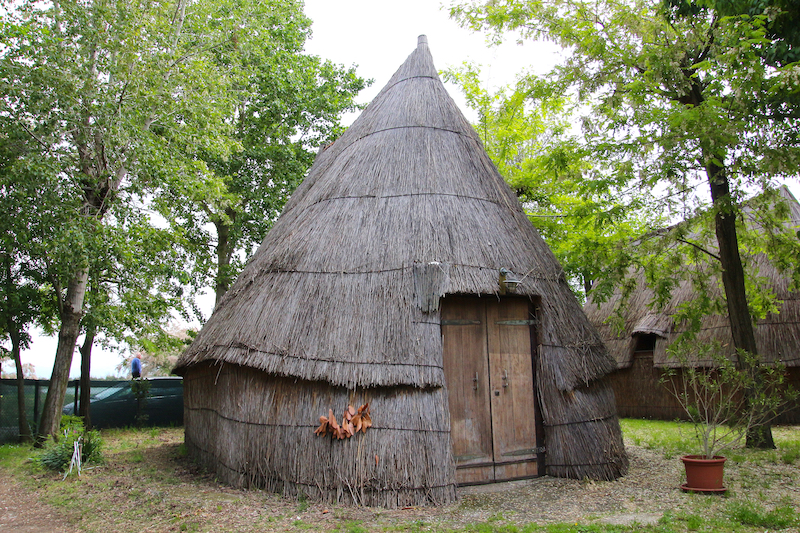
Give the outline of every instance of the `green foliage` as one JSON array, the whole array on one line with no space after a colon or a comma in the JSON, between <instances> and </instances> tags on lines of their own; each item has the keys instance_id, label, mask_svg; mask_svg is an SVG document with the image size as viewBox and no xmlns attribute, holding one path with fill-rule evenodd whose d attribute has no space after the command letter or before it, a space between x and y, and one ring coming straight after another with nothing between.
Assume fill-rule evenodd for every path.
<instances>
[{"instance_id":1,"label":"green foliage","mask_svg":"<svg viewBox=\"0 0 800 533\"><path fill-rule=\"evenodd\" d=\"M797 283L800 243L786 225L786 209L775 201L777 184L798 172L800 157L799 123L791 100L776 101L777 96L797 92L796 63L778 67L767 62L761 52L773 42L765 27L782 17L793 17L791 5L781 2L765 4L757 15L728 10L729 2L697 2L698 9L671 16L661 0L530 2L526 0L464 1L451 9L452 16L471 29L487 31L497 42L510 33L517 39L547 39L562 46L564 60L545 77L522 73L513 94L483 94L473 68L457 74L472 106L482 113L478 127L505 177L513 184L520 174L519 161L527 162L532 193L517 189L534 216L538 213L537 193L552 202L549 224L533 219L572 276L601 282L593 288L594 301L607 300L619 287L624 294L632 288L625 279L632 273L643 269L654 292L653 307L662 306L683 281L684 265L701 265L705 284L721 271L713 220L720 211L733 210L743 255L765 251L774 263ZM775 309L775 300L751 268L747 281L748 298L754 318ZM542 150L532 155L491 149L514 139L512 131ZM727 183L731 193L712 206L707 192L711 183ZM725 305L707 300L698 313L718 312ZM524 120L541 116L544 109L557 115L532 126ZM666 221L698 221L662 231ZM537 164L549 154L562 166ZM740 206L749 197L752 209L745 213ZM566 120L574 125L570 131L558 125ZM756 193L763 193L758 202L751 200ZM562 215L565 229L557 230Z\"/></svg>"},{"instance_id":2,"label":"green foliage","mask_svg":"<svg viewBox=\"0 0 800 533\"><path fill-rule=\"evenodd\" d=\"M791 2L658 0L555 0L547 3L524 0L466 0L451 8L451 15L473 30L487 30L497 42L510 32L518 39L546 39L561 46L563 61L544 77L524 74L525 85L537 90L514 92L529 103L518 109L537 110L551 102L571 101L574 120L582 128L576 144L592 165L573 166L577 189L565 187L575 204L601 197L613 202L590 204L591 219L601 221L608 205L624 224L639 219L648 230L633 234L571 228L574 234L551 232L548 243L556 250L565 243L573 250L563 256L577 261L567 267L574 278L583 268L596 282L590 296L596 304L616 296L613 324L619 330L626 326L622 313L632 294L651 294L646 304L658 313L667 309L676 326L697 332L704 317L713 314L728 315L733 345L743 360L745 352L756 356L754 321L779 310L777 295L759 270L759 260L767 257L796 290L800 285L800 243L777 191L782 182L800 173L800 109L797 90L800 65L785 46L778 55L767 53L789 43L797 29L777 27L779 22L796 18L796 7ZM769 447L771 440L768 424L748 426L747 445ZM669 307L678 289L696 296L676 309ZM760 406L765 398L751 393L760 376L744 390L745 401ZM494 137L503 138L507 130L486 120ZM487 108L491 99L472 99ZM637 210L646 210L644 216L631 216ZM575 190L592 190L590 197ZM674 223L664 230L663 220ZM470 79L467 90L478 85ZM569 144L562 138L556 146Z\"/></svg>"},{"instance_id":3,"label":"green foliage","mask_svg":"<svg viewBox=\"0 0 800 533\"><path fill-rule=\"evenodd\" d=\"M800 61L800 13L792 0L705 0L701 1L685 0L665 0L664 4L670 16L674 18L696 16L700 14L717 14L723 17L748 17L763 19L764 36L767 40L756 51L768 64L782 66Z\"/></svg>"},{"instance_id":4,"label":"green foliage","mask_svg":"<svg viewBox=\"0 0 800 533\"><path fill-rule=\"evenodd\" d=\"M60 430L65 431L70 431L75 430L82 431L84 427L82 417L75 415L62 415L60 422Z\"/></svg>"},{"instance_id":5,"label":"green foliage","mask_svg":"<svg viewBox=\"0 0 800 533\"><path fill-rule=\"evenodd\" d=\"M353 98L366 84L351 68L335 65L302 51L312 23L302 12L302 3L294 0L273 0L266 2L246 0L236 8L247 12L247 24L259 31L237 31L236 46L220 50L211 57L212 64L225 70L230 82L230 105L218 118L231 128L230 136L238 145L230 155L201 150L189 153L204 171L203 181L188 181L179 176L165 174L166 185L155 198L155 206L173 225L193 254L189 278L195 288L214 286L218 300L225 292L281 211L289 196L302 181L320 146L332 141L341 133L340 114L357 108Z\"/></svg>"},{"instance_id":6,"label":"green foliage","mask_svg":"<svg viewBox=\"0 0 800 533\"><path fill-rule=\"evenodd\" d=\"M230 41L230 29L208 16L209 2L177 5L167 0L145 3L67 0L55 3L3 2L0 61L0 124L13 139L13 152L5 160L15 181L10 195L30 198L32 220L53 219L43 247L32 246L41 238L18 239L20 256L35 259L24 263L38 267L17 277L49 296L49 310L42 306L39 321L55 316L52 326L59 329L60 349L53 368L53 383L44 404L40 432L55 433L74 344L83 320L85 329L104 331L117 338L126 330L159 327L175 307L183 281L174 269L185 261L176 261L175 235L155 228L142 203L159 185L149 169L160 168L191 182L203 175L194 158L185 156L189 148L223 156L237 145L228 135L229 126L216 118L230 105L228 77L211 62L209 52Z\"/></svg>"},{"instance_id":7,"label":"green foliage","mask_svg":"<svg viewBox=\"0 0 800 533\"><path fill-rule=\"evenodd\" d=\"M26 343L25 330L30 323L41 322L49 332L58 329L66 345L78 337L79 329L137 346L135 339L146 339L150 352L171 340L163 331L174 310L186 317L198 313L193 290L206 285L209 261L218 256L222 285L229 283L255 241L260 241L270 222L304 174L313 157L312 149L339 133L339 113L354 107L352 97L365 83L352 71L302 53L311 26L298 0L173 2L169 0L133 4L122 0L67 0L49 4L27 0L2 3L0 74L0 207L7 215L0 224L0 289L5 297L0 312L0 333L13 330ZM52 430L63 401L61 386L47 390L45 433ZM63 346L52 373L57 382L67 374L73 347ZM210 239L203 228L208 221L222 228L219 239ZM153 216L153 207L168 217L169 227Z\"/></svg>"},{"instance_id":8,"label":"green foliage","mask_svg":"<svg viewBox=\"0 0 800 533\"><path fill-rule=\"evenodd\" d=\"M58 441L49 443L37 458L38 462L46 468L55 471L64 471L69 467L74 451L75 442L81 442L81 463L93 463L98 464L104 462L102 453L103 443L100 432L96 430L87 431L83 426L82 418L74 416L63 416L61 423L61 434Z\"/></svg>"},{"instance_id":9,"label":"green foliage","mask_svg":"<svg viewBox=\"0 0 800 533\"><path fill-rule=\"evenodd\" d=\"M647 208L647 196L634 191L626 193L603 177L594 156L571 130L569 120L574 112L568 98L562 94L554 94L546 80L528 76L521 77L513 88L503 88L493 94L482 87L479 66L467 64L461 68L445 72L444 79L458 84L466 96L468 105L479 112L479 122L475 126L488 153L505 179L519 197L529 217L560 262L579 299L583 301L602 270L609 264L619 260L619 244L664 222L653 210Z\"/></svg>"}]
</instances>

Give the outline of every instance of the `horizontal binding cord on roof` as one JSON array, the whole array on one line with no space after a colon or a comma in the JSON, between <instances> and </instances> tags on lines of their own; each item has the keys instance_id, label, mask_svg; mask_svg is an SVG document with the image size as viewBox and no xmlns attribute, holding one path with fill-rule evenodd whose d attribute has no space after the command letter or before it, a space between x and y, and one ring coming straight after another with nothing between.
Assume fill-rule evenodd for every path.
<instances>
[{"instance_id":1,"label":"horizontal binding cord on roof","mask_svg":"<svg viewBox=\"0 0 800 533\"><path fill-rule=\"evenodd\" d=\"M468 200L474 200L497 205L503 207L502 203L483 197L479 197L468 195L452 193L434 192L420 192L416 193L393 194L385 195L359 195L337 196L325 197L307 205L310 207L321 203L335 200L358 199L377 199L400 198L413 197L434 196L449 197Z\"/></svg>"},{"instance_id":2,"label":"horizontal binding cord on roof","mask_svg":"<svg viewBox=\"0 0 800 533\"><path fill-rule=\"evenodd\" d=\"M552 424L543 423L544 427L555 427L573 425L590 423L591 422L596 422L613 419L617 419L617 414L609 415L603 417L590 419L588 420L577 421Z\"/></svg>"},{"instance_id":3,"label":"horizontal binding cord on roof","mask_svg":"<svg viewBox=\"0 0 800 533\"><path fill-rule=\"evenodd\" d=\"M404 126L400 127L386 128L375 131L371 131L368 133L350 140L348 144L337 145L337 153L340 154L352 146L367 138L368 138L377 133L399 129L419 128L437 130L455 134L462 137L472 140L472 137L465 133L459 131L431 126ZM317 175L322 174L328 170L335 160L333 156L325 165L321 170L315 169ZM284 214L292 211L298 207L292 204ZM398 82L399 83L406 80L405 79ZM305 206L304 209L308 207L310 206Z\"/></svg>"},{"instance_id":4,"label":"horizontal binding cord on roof","mask_svg":"<svg viewBox=\"0 0 800 533\"><path fill-rule=\"evenodd\" d=\"M281 353L276 353L268 352L242 345L220 345L214 344L211 348L204 351L208 352L215 348L232 349L247 350L248 353L258 353L267 355L278 358L287 358L298 359L304 361L312 361L314 364L319 363L333 363L345 365L368 365L391 366L401 367L405 366L415 368L431 368L439 370L443 370L442 365L437 365L418 363L399 363L380 361L345 361L341 360L317 358L309 359L303 357ZM293 374L286 377L295 377Z\"/></svg>"},{"instance_id":5,"label":"horizontal binding cord on roof","mask_svg":"<svg viewBox=\"0 0 800 533\"><path fill-rule=\"evenodd\" d=\"M465 133L454 129L437 127L438 126L426 125L406 125L402 126L396 126L372 130L365 134L353 139L346 145L341 145L340 152L345 150L362 140L379 133L396 130L411 129L428 129L450 133L471 139L471 137ZM390 87L393 87L410 79L420 79L424 78L433 79L437 79L431 76L411 76L400 80Z\"/></svg>"},{"instance_id":6,"label":"horizontal binding cord on roof","mask_svg":"<svg viewBox=\"0 0 800 533\"><path fill-rule=\"evenodd\" d=\"M361 271L322 271L277 269L265 270L260 273L260 275L279 273L294 274L327 275L358 275L381 274L391 272L398 272L414 268L414 265L377 270ZM526 275L534 280L547 282L560 283L563 279L559 276L555 277L551 277L543 275L538 275L532 272L530 272ZM457 267L495 271L498 269L493 267L455 263L451 263L450 267ZM596 345L586 345L590 347Z\"/></svg>"}]
</instances>

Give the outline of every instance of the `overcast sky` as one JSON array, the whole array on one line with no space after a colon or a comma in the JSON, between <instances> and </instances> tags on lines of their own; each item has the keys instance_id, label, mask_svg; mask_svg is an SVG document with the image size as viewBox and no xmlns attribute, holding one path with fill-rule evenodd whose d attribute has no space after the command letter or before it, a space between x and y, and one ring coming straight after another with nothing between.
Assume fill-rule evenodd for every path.
<instances>
[{"instance_id":1,"label":"overcast sky","mask_svg":"<svg viewBox=\"0 0 800 533\"><path fill-rule=\"evenodd\" d=\"M389 80L391 76L416 47L418 35L426 35L436 67L441 71L470 61L482 64L484 77L492 88L512 83L520 69L531 68L541 73L553 65L556 47L547 43L518 45L512 42L498 47L487 48L485 36L460 27L457 22L449 17L449 9L436 0L407 0L400 2L377 0L306 0L306 13L313 21L313 36L307 47L308 52L348 66L356 64L359 75L374 80L373 85L364 91L359 99L360 103L368 103ZM451 95L466 114L464 102L455 86L448 86Z\"/></svg>"}]
</instances>

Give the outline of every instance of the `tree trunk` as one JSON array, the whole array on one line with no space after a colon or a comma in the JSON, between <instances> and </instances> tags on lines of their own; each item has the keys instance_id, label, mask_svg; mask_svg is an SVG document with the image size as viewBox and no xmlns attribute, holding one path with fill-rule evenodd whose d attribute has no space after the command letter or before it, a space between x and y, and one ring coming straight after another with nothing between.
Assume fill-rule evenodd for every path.
<instances>
[{"instance_id":1,"label":"tree trunk","mask_svg":"<svg viewBox=\"0 0 800 533\"><path fill-rule=\"evenodd\" d=\"M725 292L733 342L736 348L754 355L758 355L752 319L749 310L746 293L744 272L739 251L736 224L736 212L733 207L730 192L729 181L724 168L708 158L706 162L706 169L711 191L711 195L715 210L715 230L718 243L720 260L722 268L722 279ZM763 423L749 430L747 435L746 446L752 448L775 448L770 423ZM741 357L738 362L743 370L752 365ZM759 367L750 369L758 379Z\"/></svg>"},{"instance_id":2,"label":"tree trunk","mask_svg":"<svg viewBox=\"0 0 800 533\"><path fill-rule=\"evenodd\" d=\"M230 208L226 208L226 215L231 221L230 223L220 218L214 222L217 232L217 269L215 287L215 309L231 285L230 264L235 244L231 236L231 227L236 215L235 211Z\"/></svg>"},{"instance_id":3,"label":"tree trunk","mask_svg":"<svg viewBox=\"0 0 800 533\"><path fill-rule=\"evenodd\" d=\"M582 275L582 280L584 291L584 296L588 296L593 286L593 280L584 275Z\"/></svg>"},{"instance_id":4,"label":"tree trunk","mask_svg":"<svg viewBox=\"0 0 800 533\"><path fill-rule=\"evenodd\" d=\"M61 324L55 360L37 434L37 441L40 445L48 436L57 437L59 429L61 414L68 383L69 373L76 343L80 330L80 323L83 313L83 306L88 280L88 270L82 270L70 281L61 315Z\"/></svg>"},{"instance_id":5,"label":"tree trunk","mask_svg":"<svg viewBox=\"0 0 800 533\"><path fill-rule=\"evenodd\" d=\"M24 374L21 361L21 353L22 335L21 328L11 309L8 308L5 326L9 335L12 345L12 357L15 363L16 373L18 420L18 424L19 438L21 442L30 442L33 440L30 426L28 422L25 401L24 378ZM14 289L12 282L12 273L10 260L10 256L5 256L5 280L7 285L6 291L9 295Z\"/></svg>"},{"instance_id":6,"label":"tree trunk","mask_svg":"<svg viewBox=\"0 0 800 533\"><path fill-rule=\"evenodd\" d=\"M95 95L98 72L97 68L98 46L96 41L88 39L85 50L78 51L86 54L87 72L80 90L81 117L70 129L77 156L78 181L82 188L82 204L80 216L85 217L94 223L99 223L111 207L121 184L128 174L125 164L121 161L114 171L107 157L113 150L106 150L104 130L98 126L92 112L96 107ZM54 366L37 433L37 446L49 436L57 437L62 409L68 383L69 373L80 326L89 276L88 268L75 272L69 283L64 301L59 301L61 322ZM62 31L59 24L58 33Z\"/></svg>"},{"instance_id":7,"label":"tree trunk","mask_svg":"<svg viewBox=\"0 0 800 533\"><path fill-rule=\"evenodd\" d=\"M96 327L92 325L87 328L84 343L80 348L81 358L81 370L80 385L79 414L83 419L84 426L87 430L92 428L90 408L91 386L90 378L91 356L91 352L96 331Z\"/></svg>"},{"instance_id":8,"label":"tree trunk","mask_svg":"<svg viewBox=\"0 0 800 533\"><path fill-rule=\"evenodd\" d=\"M25 397L24 375L21 360L21 334L15 324L10 324L9 333L12 343L12 355L14 360L16 371L17 398L19 438L20 442L28 443L33 441L33 437L27 417Z\"/></svg>"}]
</instances>

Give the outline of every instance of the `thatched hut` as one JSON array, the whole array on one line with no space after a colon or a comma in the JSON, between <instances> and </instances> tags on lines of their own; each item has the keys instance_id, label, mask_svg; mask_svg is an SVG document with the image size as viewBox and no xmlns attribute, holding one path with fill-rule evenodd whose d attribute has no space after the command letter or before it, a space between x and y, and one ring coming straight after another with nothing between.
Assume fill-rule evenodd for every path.
<instances>
[{"instance_id":1,"label":"thatched hut","mask_svg":"<svg viewBox=\"0 0 800 533\"><path fill-rule=\"evenodd\" d=\"M667 349L689 326L684 323L676 323L672 317L684 304L698 296L688 280L683 281L673 294L667 305L659 311L652 310L653 292L645 284L642 271L636 274L636 288L622 307L618 318L609 320L619 306L622 297L619 292L599 306L589 298L584 309L589 319L598 330L605 344L616 361L618 370L607 377L614 388L619 416L669 420L687 417L667 386L661 383L664 369L673 368L679 375L681 366L688 364L699 368L713 366L712 361L692 358L684 362L669 357ZM796 388L800 388L800 299L798 293L790 291L790 280L771 264L763 253L746 257L751 269L767 280L780 304L778 313L771 313L756 323L755 333L758 351L763 362L769 365L779 361L786 367L790 383ZM710 315L703 318L697 338L699 344L717 340L727 351L727 356L734 361L735 356L728 315ZM800 228L800 205L786 187L781 187L778 193L789 209L789 223L795 231ZM776 421L786 423L800 423L800 406L781 415ZM720 285L712 281L711 286L721 291ZM751 211L745 206L745 216ZM708 243L709 249L713 249L713 243ZM621 329L617 324L625 324Z\"/></svg>"},{"instance_id":2,"label":"thatched hut","mask_svg":"<svg viewBox=\"0 0 800 533\"><path fill-rule=\"evenodd\" d=\"M612 480L626 472L627 462L610 387L601 378L616 367L569 289L559 265L488 158L477 135L444 90L423 35L417 48L343 136L321 153L254 256L175 368L184 378L186 444L191 455L229 484L258 486L317 499L385 506L451 502L457 485L549 475ZM369 403L373 427L348 439L315 435L319 417ZM515 275L521 282L513 293Z\"/></svg>"}]
</instances>

